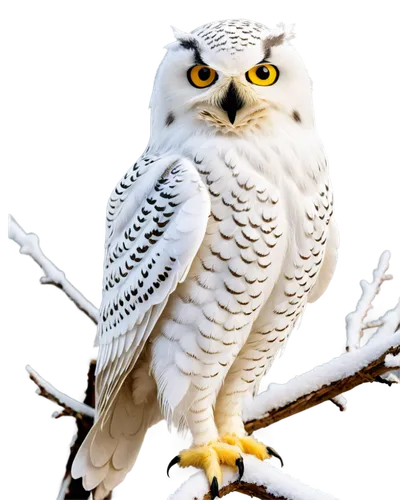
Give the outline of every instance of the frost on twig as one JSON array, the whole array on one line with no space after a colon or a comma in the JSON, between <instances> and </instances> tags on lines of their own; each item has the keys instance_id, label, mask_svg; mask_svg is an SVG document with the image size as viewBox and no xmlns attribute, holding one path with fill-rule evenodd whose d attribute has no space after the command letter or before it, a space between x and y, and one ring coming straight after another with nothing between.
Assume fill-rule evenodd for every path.
<instances>
[{"instance_id":1,"label":"frost on twig","mask_svg":"<svg viewBox=\"0 0 400 500\"><path fill-rule=\"evenodd\" d=\"M64 408L61 413L52 414L57 418L60 416L72 416L78 419L85 417L90 419L94 419L95 412L93 408L72 398L61 392L44 379L31 367L27 365L26 369L31 379L38 387L37 393L41 396L46 398L54 402Z\"/></svg>"},{"instance_id":2,"label":"frost on twig","mask_svg":"<svg viewBox=\"0 0 400 500\"><path fill-rule=\"evenodd\" d=\"M367 332L372 333L374 336L396 331L399 326L400 320L394 306L388 311L375 308L373 304L377 295L381 294L381 289L384 284L394 280L394 275L389 272L391 261L391 254L389 250L385 250L379 255L378 263L371 274L371 281L365 280L360 280L360 287L361 293L353 310L347 315L345 328L346 336L346 351L360 348L361 340ZM377 381L389 383L398 378L394 375L390 373L378 377Z\"/></svg>"},{"instance_id":3,"label":"frost on twig","mask_svg":"<svg viewBox=\"0 0 400 500\"><path fill-rule=\"evenodd\" d=\"M61 485L61 487L59 493L57 497L57 500L65 500L69 487L71 483L71 476L67 476L63 481Z\"/></svg>"},{"instance_id":4,"label":"frost on twig","mask_svg":"<svg viewBox=\"0 0 400 500\"><path fill-rule=\"evenodd\" d=\"M9 238L16 242L20 247L20 253L28 255L42 268L45 274L40 280L42 284L52 284L63 290L66 295L74 302L76 306L88 316L97 324L99 314L98 309L75 288L67 279L63 271L58 268L45 256L40 247L38 235L31 233L27 234L11 215L9 217Z\"/></svg>"},{"instance_id":5,"label":"frost on twig","mask_svg":"<svg viewBox=\"0 0 400 500\"><path fill-rule=\"evenodd\" d=\"M380 293L382 287L386 282L390 282L394 279L393 275L389 273L391 262L391 254L389 250L385 250L379 255L378 263L372 272L371 281L364 279L360 280L360 288L361 292L354 308L347 316L345 329L346 335L346 342L347 350L351 351L360 347L363 331L369 328L376 328L384 326L387 320L387 314L378 318L371 320L368 319L368 313L373 308L373 304L376 298Z\"/></svg>"},{"instance_id":6,"label":"frost on twig","mask_svg":"<svg viewBox=\"0 0 400 500\"><path fill-rule=\"evenodd\" d=\"M342 395L339 395L334 397L330 400L341 410L339 411L346 411L347 407L347 402L346 398Z\"/></svg>"},{"instance_id":7,"label":"frost on twig","mask_svg":"<svg viewBox=\"0 0 400 500\"><path fill-rule=\"evenodd\" d=\"M391 354L388 354L385 359L385 364L387 367L394 368L400 368L400 354L395 355Z\"/></svg>"}]
</instances>

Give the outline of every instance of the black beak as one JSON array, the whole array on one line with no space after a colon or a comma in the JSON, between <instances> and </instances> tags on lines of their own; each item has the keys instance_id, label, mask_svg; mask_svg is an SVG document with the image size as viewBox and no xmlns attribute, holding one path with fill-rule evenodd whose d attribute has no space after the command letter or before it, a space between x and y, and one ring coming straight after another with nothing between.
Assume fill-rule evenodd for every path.
<instances>
[{"instance_id":1,"label":"black beak","mask_svg":"<svg viewBox=\"0 0 400 500\"><path fill-rule=\"evenodd\" d=\"M227 113L230 123L234 124L237 112L239 110L245 105L244 100L240 96L238 92L237 88L233 81L231 81L228 90L220 104L220 107Z\"/></svg>"}]
</instances>

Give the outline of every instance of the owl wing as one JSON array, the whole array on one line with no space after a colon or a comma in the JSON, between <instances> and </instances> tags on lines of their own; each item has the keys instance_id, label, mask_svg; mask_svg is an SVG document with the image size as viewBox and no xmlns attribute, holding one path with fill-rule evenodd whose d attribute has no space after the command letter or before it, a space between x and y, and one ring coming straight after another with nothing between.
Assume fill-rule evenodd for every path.
<instances>
[{"instance_id":1,"label":"owl wing","mask_svg":"<svg viewBox=\"0 0 400 500\"><path fill-rule=\"evenodd\" d=\"M325 197L325 203L329 203L329 207L326 211L326 216L330 218L326 228L326 233L322 232L323 242L326 237L326 246L321 268L317 280L309 293L307 303L313 304L322 298L324 294L328 291L335 277L339 260L340 252L340 243L341 245L339 226L335 216L336 210L335 194L332 189ZM321 247L321 242L316 240L314 250L315 254ZM320 213L324 213L322 211L324 201L320 201Z\"/></svg>"},{"instance_id":2,"label":"owl wing","mask_svg":"<svg viewBox=\"0 0 400 500\"><path fill-rule=\"evenodd\" d=\"M99 346L96 383L97 415L104 415L111 406L119 389L138 358L170 295L184 278L203 240L210 211L209 195L194 165L187 159L176 156L154 156L148 155L141 158L127 173L115 188L108 203L107 215L103 287L103 294L96 342Z\"/></svg>"}]
</instances>

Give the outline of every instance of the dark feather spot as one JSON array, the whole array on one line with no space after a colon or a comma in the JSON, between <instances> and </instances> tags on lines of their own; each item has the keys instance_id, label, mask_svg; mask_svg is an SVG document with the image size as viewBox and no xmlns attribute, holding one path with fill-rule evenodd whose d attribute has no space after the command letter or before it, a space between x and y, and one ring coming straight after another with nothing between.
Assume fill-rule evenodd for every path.
<instances>
[{"instance_id":1,"label":"dark feather spot","mask_svg":"<svg viewBox=\"0 0 400 500\"><path fill-rule=\"evenodd\" d=\"M165 123L167 127L171 125L175 120L175 115L171 112L167 115Z\"/></svg>"},{"instance_id":2,"label":"dark feather spot","mask_svg":"<svg viewBox=\"0 0 400 500\"><path fill-rule=\"evenodd\" d=\"M205 65L204 61L202 60L201 55L199 44L195 38L188 38L184 39L179 39L180 46L188 50L193 50L194 54L194 58L195 64L200 65Z\"/></svg>"},{"instance_id":3,"label":"dark feather spot","mask_svg":"<svg viewBox=\"0 0 400 500\"><path fill-rule=\"evenodd\" d=\"M302 121L301 117L298 111L294 110L292 113L292 117L295 122L299 123L303 122Z\"/></svg>"},{"instance_id":4,"label":"dark feather spot","mask_svg":"<svg viewBox=\"0 0 400 500\"><path fill-rule=\"evenodd\" d=\"M286 37L286 33L280 33L276 35L267 36L263 41L263 44L264 52L269 59L270 56L270 51L271 47L279 46L279 45L283 44L284 41Z\"/></svg>"}]
</instances>

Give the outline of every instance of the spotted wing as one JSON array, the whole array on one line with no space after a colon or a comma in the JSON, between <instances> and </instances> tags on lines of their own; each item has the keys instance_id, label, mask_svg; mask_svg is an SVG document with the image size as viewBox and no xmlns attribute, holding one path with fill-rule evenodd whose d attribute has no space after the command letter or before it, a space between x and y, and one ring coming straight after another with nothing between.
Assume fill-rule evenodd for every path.
<instances>
[{"instance_id":1,"label":"spotted wing","mask_svg":"<svg viewBox=\"0 0 400 500\"><path fill-rule=\"evenodd\" d=\"M109 408L119 388L140 354L171 293L184 278L203 240L210 210L209 196L194 166L189 160L174 156L163 157L155 156L144 156L133 166L119 183L110 197L107 213L103 292L97 338L99 349L96 384L98 417Z\"/></svg>"}]
</instances>

